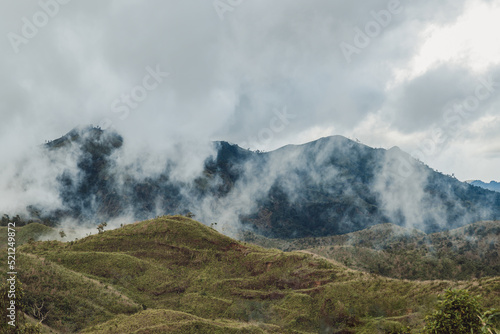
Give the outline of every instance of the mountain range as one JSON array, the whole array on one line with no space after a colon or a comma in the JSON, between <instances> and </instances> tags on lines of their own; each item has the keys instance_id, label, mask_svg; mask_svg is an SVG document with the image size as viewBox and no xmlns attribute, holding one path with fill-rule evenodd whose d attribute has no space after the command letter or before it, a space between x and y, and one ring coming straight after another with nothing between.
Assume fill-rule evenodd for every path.
<instances>
[{"instance_id":1,"label":"mountain range","mask_svg":"<svg viewBox=\"0 0 500 334\"><path fill-rule=\"evenodd\" d=\"M488 183L478 180L474 180L470 181L466 181L469 183L475 186L479 187L493 191L500 192L500 183L495 181L491 181Z\"/></svg>"},{"instance_id":2,"label":"mountain range","mask_svg":"<svg viewBox=\"0 0 500 334\"><path fill-rule=\"evenodd\" d=\"M500 220L500 194L465 183L436 171L396 147L389 149L373 148L340 136L327 137L302 145L289 145L271 152L250 151L224 141L213 142L211 151L192 178L178 178L178 171L189 167L187 148L165 158L165 164L155 167L155 172L147 172L149 162L123 158L127 143L118 133L91 127L82 127L74 129L62 137L43 145L41 149L51 162L53 170L58 171L54 176L60 204L57 208L45 208L36 203L30 203L26 209L32 219L55 223L70 218L78 221L103 222L125 215L135 220L142 220L165 214L191 214L204 223L233 236L242 230L249 230L267 237L282 238L317 237L349 233L383 223L419 229L427 233L455 228L482 220Z\"/></svg>"}]
</instances>

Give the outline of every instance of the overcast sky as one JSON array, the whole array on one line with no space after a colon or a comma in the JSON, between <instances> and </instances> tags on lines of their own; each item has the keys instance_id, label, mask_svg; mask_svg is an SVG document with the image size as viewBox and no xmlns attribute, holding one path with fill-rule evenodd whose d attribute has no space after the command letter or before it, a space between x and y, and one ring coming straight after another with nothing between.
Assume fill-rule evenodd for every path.
<instances>
[{"instance_id":1,"label":"overcast sky","mask_svg":"<svg viewBox=\"0 0 500 334\"><path fill-rule=\"evenodd\" d=\"M269 150L291 143L302 143L338 133L376 148L398 146L438 170L462 179L500 180L500 41L500 2L483 0L401 0L352 0L346 1L324 0L142 0L40 0L2 0L0 7L0 154L3 161L47 140L59 137L78 125L91 124L116 128L128 142L145 143L155 148L176 141L228 140L247 148Z\"/></svg>"}]
</instances>

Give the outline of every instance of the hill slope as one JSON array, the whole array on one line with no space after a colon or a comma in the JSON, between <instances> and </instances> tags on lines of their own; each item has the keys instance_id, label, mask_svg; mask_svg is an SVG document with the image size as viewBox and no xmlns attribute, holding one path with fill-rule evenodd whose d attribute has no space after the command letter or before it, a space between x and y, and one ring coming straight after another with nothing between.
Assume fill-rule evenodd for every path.
<instances>
[{"instance_id":1,"label":"hill slope","mask_svg":"<svg viewBox=\"0 0 500 334\"><path fill-rule=\"evenodd\" d=\"M23 244L27 242L31 239L36 240L42 236L55 232L52 228L39 223L32 223L25 226L19 227L15 226L16 234L16 244L19 245ZM0 226L0 248L4 248L7 247L8 237L8 227L4 226Z\"/></svg>"},{"instance_id":2,"label":"hill slope","mask_svg":"<svg viewBox=\"0 0 500 334\"><path fill-rule=\"evenodd\" d=\"M429 235L417 230L409 230L390 224L382 224L360 231L342 235L317 238L287 239L270 239L248 232L242 233L240 239L266 247L277 248L285 251L304 250L321 255L344 264L348 267L395 278L428 280L439 279L469 279L487 276L500 276L500 246L499 242L500 228L500 220L474 223L454 230L435 233Z\"/></svg>"},{"instance_id":3,"label":"hill slope","mask_svg":"<svg viewBox=\"0 0 500 334\"><path fill-rule=\"evenodd\" d=\"M158 333L168 330L174 333L208 332L234 333L387 333L406 324L416 329L422 326L423 317L435 300L437 294L449 287L469 288L475 294L483 294L485 306L500 306L500 282L498 278L485 278L473 281L455 282L442 281L422 282L401 281L354 271L316 256L298 252L285 253L235 241L199 223L181 216L159 218L128 225L74 242L64 243L54 241L28 243L18 249L19 280L24 283L27 307L43 304L43 312L48 312L45 323L55 329L67 332L83 331L87 333L122 333L134 330L141 333Z\"/></svg>"}]
</instances>

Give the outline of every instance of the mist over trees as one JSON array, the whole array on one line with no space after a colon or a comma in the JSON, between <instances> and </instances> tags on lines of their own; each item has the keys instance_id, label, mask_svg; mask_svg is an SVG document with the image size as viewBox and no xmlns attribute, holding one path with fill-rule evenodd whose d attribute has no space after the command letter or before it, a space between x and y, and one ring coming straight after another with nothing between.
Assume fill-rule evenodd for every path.
<instances>
[{"instance_id":1,"label":"mist over trees","mask_svg":"<svg viewBox=\"0 0 500 334\"><path fill-rule=\"evenodd\" d=\"M158 156L129 151L127 144L118 133L93 127L74 128L64 136L40 147L40 154L27 161L26 171L32 163L44 169L44 183L29 181L33 175L20 172L9 181L22 193L22 183L30 182L33 186L32 193L47 193L37 204L29 195L17 204L17 211L11 212L0 206L0 212L18 215L13 218L3 216L2 225L10 219L33 220L48 224L54 224L70 219L74 221L96 223L121 217L132 221L150 218L165 214L184 214L191 212L201 221L208 225L218 221L217 229L229 235L235 235L242 230L249 229L269 237L289 238L332 235L353 232L377 224L390 222L397 225L432 232L458 227L481 220L500 219L500 194L463 183L452 177L437 172L396 148L388 150L372 148L340 136L328 137L300 146L289 145L271 152L254 152L226 142L213 142L201 151L198 147L182 146ZM401 174L402 166L411 170L408 174Z\"/></svg>"}]
</instances>

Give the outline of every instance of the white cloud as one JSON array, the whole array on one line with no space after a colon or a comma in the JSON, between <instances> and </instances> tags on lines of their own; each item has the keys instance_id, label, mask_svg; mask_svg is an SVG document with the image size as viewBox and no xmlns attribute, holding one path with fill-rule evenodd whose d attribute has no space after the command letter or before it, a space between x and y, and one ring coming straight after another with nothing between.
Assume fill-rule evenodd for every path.
<instances>
[{"instance_id":1,"label":"white cloud","mask_svg":"<svg viewBox=\"0 0 500 334\"><path fill-rule=\"evenodd\" d=\"M387 0L342 2L325 0L246 1L220 20L210 1L70 1L16 54L6 36L9 32L21 33L24 17L30 18L41 9L37 0L7 0L0 5L0 33L6 38L0 39L0 154L5 160L15 152L29 152L30 147L60 136L78 124L96 124L108 117L128 142L135 142L157 151L189 138L194 142L221 139L238 143L247 142L269 126L275 109L285 107L296 117L266 145L251 148L275 148L286 143L297 143L330 134L350 135L374 146L396 146L410 150L437 125L443 103L453 98L460 99L475 87L478 72L497 73L500 50L496 38L500 6L495 1L402 1L404 10L351 64L347 64L339 47L341 41L352 40L354 27L361 26L373 18L370 13L387 7ZM481 163L490 167L473 173L477 161L468 158L474 152L480 152L493 138L470 131L471 145L457 151L461 136L451 143L441 157L460 152L463 161L435 157L426 162L447 171L459 170L467 178L492 178L498 169L497 160L489 160L488 155L481 156ZM168 79L123 121L111 109L111 102L141 82L147 66L158 65L170 73ZM482 107L477 117L494 113L497 99L493 99Z\"/></svg>"},{"instance_id":2,"label":"white cloud","mask_svg":"<svg viewBox=\"0 0 500 334\"><path fill-rule=\"evenodd\" d=\"M463 14L456 18L454 22L445 24L431 23L420 33L420 38L424 41L419 50L407 66L397 69L395 85L411 80L425 73L434 67L444 63L467 67L477 73L482 74L492 66L497 66L500 62L500 44L496 42L497 38L497 33L500 29L500 22L498 18L500 14L500 3L493 1L469 0Z\"/></svg>"}]
</instances>

